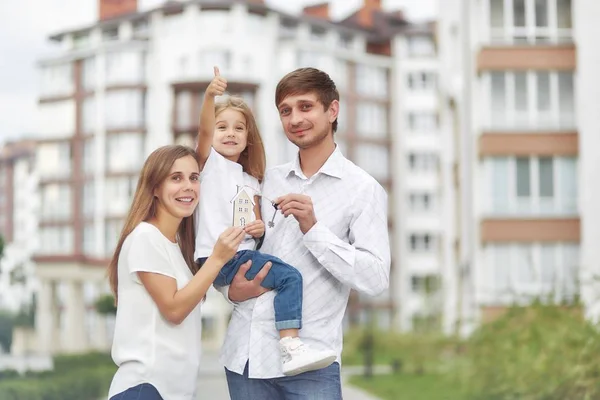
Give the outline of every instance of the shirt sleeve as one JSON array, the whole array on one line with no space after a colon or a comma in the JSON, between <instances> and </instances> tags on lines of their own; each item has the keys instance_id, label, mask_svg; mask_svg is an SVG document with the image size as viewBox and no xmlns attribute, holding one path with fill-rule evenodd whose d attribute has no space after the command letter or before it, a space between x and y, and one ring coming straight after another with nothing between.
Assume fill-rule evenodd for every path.
<instances>
[{"instance_id":1,"label":"shirt sleeve","mask_svg":"<svg viewBox=\"0 0 600 400\"><path fill-rule=\"evenodd\" d=\"M389 284L390 262L390 252L388 230L387 205L387 195L381 186L373 183L360 191L352 206L355 216L350 220L349 235L349 242L342 240L322 223L318 222L304 235L304 244L321 265L342 283L360 292L370 295L378 295L388 288Z\"/></svg>"},{"instance_id":2,"label":"shirt sleeve","mask_svg":"<svg viewBox=\"0 0 600 400\"><path fill-rule=\"evenodd\" d=\"M129 272L135 282L141 284L137 272L148 272L162 275L176 279L175 274L174 267L165 247L165 243L161 243L161 239L156 237L150 232L145 232L138 235L134 238L128 253L127 264L129 268Z\"/></svg>"}]
</instances>

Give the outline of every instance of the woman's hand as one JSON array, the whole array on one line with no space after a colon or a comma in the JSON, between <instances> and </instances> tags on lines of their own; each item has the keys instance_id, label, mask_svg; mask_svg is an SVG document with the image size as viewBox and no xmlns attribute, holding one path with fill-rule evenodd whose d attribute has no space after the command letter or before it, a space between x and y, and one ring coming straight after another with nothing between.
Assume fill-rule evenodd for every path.
<instances>
[{"instance_id":1,"label":"woman's hand","mask_svg":"<svg viewBox=\"0 0 600 400\"><path fill-rule=\"evenodd\" d=\"M263 221L261 220L255 220L245 225L244 230L245 232L255 238L259 238L262 237L265 231L265 225Z\"/></svg>"},{"instance_id":2,"label":"woman's hand","mask_svg":"<svg viewBox=\"0 0 600 400\"><path fill-rule=\"evenodd\" d=\"M220 263L225 264L235 255L242 240L244 239L245 233L243 229L239 227L228 227L219 237L213 249L211 256L213 258Z\"/></svg>"}]
</instances>

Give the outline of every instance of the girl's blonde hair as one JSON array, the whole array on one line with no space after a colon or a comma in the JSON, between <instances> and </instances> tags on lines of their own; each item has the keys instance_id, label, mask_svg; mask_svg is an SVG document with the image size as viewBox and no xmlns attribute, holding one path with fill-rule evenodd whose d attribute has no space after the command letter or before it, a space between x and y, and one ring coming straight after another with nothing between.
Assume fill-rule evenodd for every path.
<instances>
[{"instance_id":1,"label":"girl's blonde hair","mask_svg":"<svg viewBox=\"0 0 600 400\"><path fill-rule=\"evenodd\" d=\"M223 111L227 109L232 109L241 112L244 116L246 120L246 125L248 134L247 141L247 146L240 155L238 162L243 167L243 171L254 177L260 181L263 179L266 166L266 160L264 146L253 114L251 110L244 100L238 96L231 96L226 99L215 104L215 116L217 116Z\"/></svg>"},{"instance_id":2,"label":"girl's blonde hair","mask_svg":"<svg viewBox=\"0 0 600 400\"><path fill-rule=\"evenodd\" d=\"M152 152L146 160L141 172L130 210L127 216L115 250L108 268L109 281L116 303L118 288L118 260L125 238L143 221L147 221L156 215L158 199L154 195L154 191L168 176L175 161L188 155L198 161L196 153L193 149L180 145L167 145L159 148ZM185 260L191 272L195 274L198 268L194 261L195 232L193 215L183 219L179 226L177 239Z\"/></svg>"}]
</instances>

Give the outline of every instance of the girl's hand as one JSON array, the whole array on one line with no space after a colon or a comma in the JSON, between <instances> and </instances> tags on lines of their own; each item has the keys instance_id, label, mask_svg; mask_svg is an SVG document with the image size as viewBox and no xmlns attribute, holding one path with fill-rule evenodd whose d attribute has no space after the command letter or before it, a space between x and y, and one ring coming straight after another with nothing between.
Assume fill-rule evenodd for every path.
<instances>
[{"instance_id":1,"label":"girl's hand","mask_svg":"<svg viewBox=\"0 0 600 400\"><path fill-rule=\"evenodd\" d=\"M215 75L213 79L210 83L206 90L205 95L213 97L223 95L227 87L227 80L220 76L219 68L215 66L214 69L214 75Z\"/></svg>"},{"instance_id":2,"label":"girl's hand","mask_svg":"<svg viewBox=\"0 0 600 400\"><path fill-rule=\"evenodd\" d=\"M219 237L213 249L211 256L220 263L224 264L228 262L236 253L240 244L245 235L244 229L237 227L228 227Z\"/></svg>"},{"instance_id":3,"label":"girl's hand","mask_svg":"<svg viewBox=\"0 0 600 400\"><path fill-rule=\"evenodd\" d=\"M250 235L255 238L259 238L262 237L265 231L265 225L263 221L261 220L256 220L247 224L244 228L245 233L249 234Z\"/></svg>"}]
</instances>

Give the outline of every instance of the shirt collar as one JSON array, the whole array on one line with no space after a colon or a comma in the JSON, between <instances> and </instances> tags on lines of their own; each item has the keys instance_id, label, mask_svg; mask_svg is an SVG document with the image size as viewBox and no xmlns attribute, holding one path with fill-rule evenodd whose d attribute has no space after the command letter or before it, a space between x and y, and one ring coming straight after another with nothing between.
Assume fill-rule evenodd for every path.
<instances>
[{"instance_id":1,"label":"shirt collar","mask_svg":"<svg viewBox=\"0 0 600 400\"><path fill-rule=\"evenodd\" d=\"M329 157L324 164L315 175L317 175L321 173L340 179L342 178L343 170L343 165L344 157L339 149L337 145L334 151ZM302 171L300 164L299 151L294 160L290 165L290 168L287 175L288 176L293 173L297 176L306 179L306 177Z\"/></svg>"}]
</instances>

